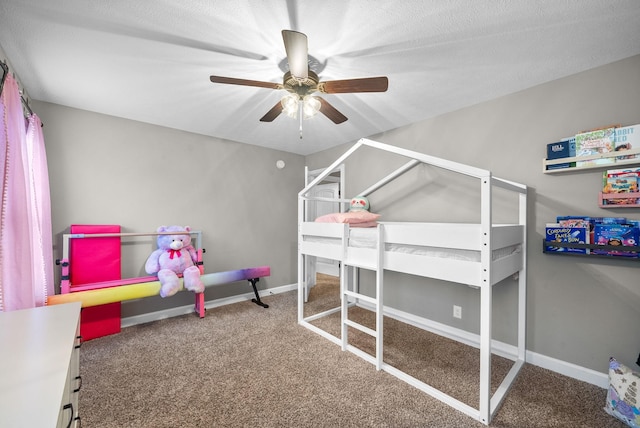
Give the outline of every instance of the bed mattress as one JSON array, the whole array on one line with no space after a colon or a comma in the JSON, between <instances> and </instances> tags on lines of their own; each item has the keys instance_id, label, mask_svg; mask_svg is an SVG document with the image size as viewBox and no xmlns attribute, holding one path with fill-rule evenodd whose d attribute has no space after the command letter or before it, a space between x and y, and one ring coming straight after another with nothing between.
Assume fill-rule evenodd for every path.
<instances>
[{"instance_id":1,"label":"bed mattress","mask_svg":"<svg viewBox=\"0 0 640 428\"><path fill-rule=\"evenodd\" d=\"M397 252L430 257L435 257L466 261L481 262L481 252L478 250L473 250L441 247L413 245L393 243L385 243L385 251ZM356 248L376 248L377 242L377 228L350 228L348 246ZM494 261L521 251L521 245L517 244L493 250L492 255L492 260ZM341 239L304 235L303 239L308 242L314 242L339 245Z\"/></svg>"}]
</instances>

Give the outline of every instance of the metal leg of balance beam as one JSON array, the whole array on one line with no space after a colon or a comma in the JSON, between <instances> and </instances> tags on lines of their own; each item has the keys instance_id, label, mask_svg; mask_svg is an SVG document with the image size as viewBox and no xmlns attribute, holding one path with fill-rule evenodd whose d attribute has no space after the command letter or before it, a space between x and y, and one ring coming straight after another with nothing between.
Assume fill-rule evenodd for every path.
<instances>
[{"instance_id":1,"label":"metal leg of balance beam","mask_svg":"<svg viewBox=\"0 0 640 428\"><path fill-rule=\"evenodd\" d=\"M195 298L195 312L198 314L200 318L204 318L206 310L205 305L204 297L204 293L196 293ZM256 304L265 308L268 308L269 306L261 301L255 283L259 281L259 278L252 278L247 280L252 284L254 293L256 298L252 299L252 302L256 303Z\"/></svg>"},{"instance_id":2,"label":"metal leg of balance beam","mask_svg":"<svg viewBox=\"0 0 640 428\"><path fill-rule=\"evenodd\" d=\"M260 278L252 278L247 280L251 283L255 295L256 297L251 301L262 307L264 308L268 308L269 306L261 301L260 298L259 294L256 287L256 282L258 282Z\"/></svg>"}]
</instances>

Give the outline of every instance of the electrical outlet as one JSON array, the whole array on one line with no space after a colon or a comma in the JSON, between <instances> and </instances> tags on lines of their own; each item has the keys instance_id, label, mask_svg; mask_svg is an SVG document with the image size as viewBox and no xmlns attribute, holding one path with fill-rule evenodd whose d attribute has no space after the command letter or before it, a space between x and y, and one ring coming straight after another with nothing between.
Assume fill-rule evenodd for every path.
<instances>
[{"instance_id":1,"label":"electrical outlet","mask_svg":"<svg viewBox=\"0 0 640 428\"><path fill-rule=\"evenodd\" d=\"M454 305L453 308L453 317L456 318L461 319L462 317L462 309L460 306Z\"/></svg>"}]
</instances>

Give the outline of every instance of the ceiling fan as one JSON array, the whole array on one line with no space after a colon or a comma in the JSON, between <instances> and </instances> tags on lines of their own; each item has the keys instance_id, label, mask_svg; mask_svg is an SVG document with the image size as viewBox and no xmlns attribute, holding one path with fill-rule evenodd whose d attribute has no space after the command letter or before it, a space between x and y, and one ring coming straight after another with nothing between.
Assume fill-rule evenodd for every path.
<instances>
[{"instance_id":1,"label":"ceiling fan","mask_svg":"<svg viewBox=\"0 0 640 428\"><path fill-rule=\"evenodd\" d=\"M283 83L266 82L210 75L211 82L216 83L258 87L281 90L285 90L289 93L259 120L265 122L271 122L279 116L283 111L289 116L295 118L299 115L300 119L312 117L319 111L336 124L344 123L348 118L322 98L313 94L317 92L328 94L374 92L385 92L388 87L388 77L378 77L328 81L320 82L317 74L309 68L307 36L300 32L289 30L282 30L282 34L289 67L289 71L284 74Z\"/></svg>"}]
</instances>

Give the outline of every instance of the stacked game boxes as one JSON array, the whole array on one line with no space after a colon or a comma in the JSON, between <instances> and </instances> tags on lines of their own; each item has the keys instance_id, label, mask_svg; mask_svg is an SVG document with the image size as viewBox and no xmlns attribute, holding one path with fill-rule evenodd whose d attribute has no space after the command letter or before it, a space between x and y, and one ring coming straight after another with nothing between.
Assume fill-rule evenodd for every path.
<instances>
[{"instance_id":1,"label":"stacked game boxes","mask_svg":"<svg viewBox=\"0 0 640 428\"><path fill-rule=\"evenodd\" d=\"M607 194L615 194L638 193L638 186L640 183L640 167L608 170L603 172L603 188L602 193ZM625 197L612 199L603 199L603 204L608 205L636 205L640 204L640 198L635 195L630 195L629 199Z\"/></svg>"},{"instance_id":2,"label":"stacked game boxes","mask_svg":"<svg viewBox=\"0 0 640 428\"><path fill-rule=\"evenodd\" d=\"M640 221L632 220L622 217L597 217L575 216L558 216L555 223L547 224L546 229L545 240L551 242L587 244L595 244L587 248L571 248L559 246L546 245L546 252L561 252L638 258L638 252L630 249L613 250L610 246L621 247L638 247L640 240ZM596 246L607 246L607 248L600 249Z\"/></svg>"}]
</instances>

